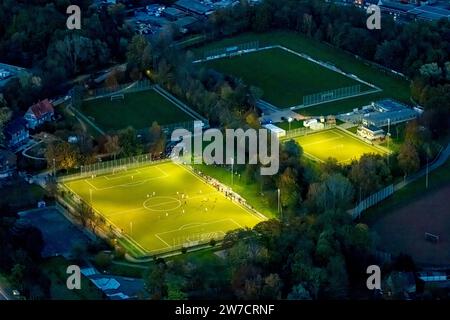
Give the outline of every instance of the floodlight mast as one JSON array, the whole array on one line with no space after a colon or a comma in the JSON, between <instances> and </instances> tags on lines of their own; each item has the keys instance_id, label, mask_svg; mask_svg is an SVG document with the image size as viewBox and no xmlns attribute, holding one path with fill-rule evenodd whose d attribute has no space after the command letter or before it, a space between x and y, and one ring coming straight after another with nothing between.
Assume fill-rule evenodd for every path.
<instances>
[{"instance_id":1,"label":"floodlight mast","mask_svg":"<svg viewBox=\"0 0 450 320\"><path fill-rule=\"evenodd\" d=\"M230 158L231 162L231 186L235 185L234 184L234 158L232 157Z\"/></svg>"}]
</instances>

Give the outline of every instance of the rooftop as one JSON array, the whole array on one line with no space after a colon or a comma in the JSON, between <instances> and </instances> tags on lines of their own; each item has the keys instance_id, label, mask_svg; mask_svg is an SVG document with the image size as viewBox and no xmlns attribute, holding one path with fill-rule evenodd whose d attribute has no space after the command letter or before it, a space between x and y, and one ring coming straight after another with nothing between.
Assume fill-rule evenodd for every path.
<instances>
[{"instance_id":1,"label":"rooftop","mask_svg":"<svg viewBox=\"0 0 450 320\"><path fill-rule=\"evenodd\" d=\"M11 135L15 134L20 131L25 130L27 130L26 126L26 122L23 118L19 117L21 118L17 118L9 122L5 128L5 132L7 135Z\"/></svg>"},{"instance_id":2,"label":"rooftop","mask_svg":"<svg viewBox=\"0 0 450 320\"><path fill-rule=\"evenodd\" d=\"M178 0L174 5L180 8L200 15L204 15L208 14L213 11L212 8L198 1L194 0Z\"/></svg>"},{"instance_id":3,"label":"rooftop","mask_svg":"<svg viewBox=\"0 0 450 320\"><path fill-rule=\"evenodd\" d=\"M45 115L45 114L54 112L54 109L52 105L48 99L44 99L46 100L41 101L31 106L29 110L30 111L37 117L35 118L40 118Z\"/></svg>"},{"instance_id":4,"label":"rooftop","mask_svg":"<svg viewBox=\"0 0 450 320\"><path fill-rule=\"evenodd\" d=\"M418 6L411 4L405 4L386 0L382 0L382 3L379 5L383 8L395 10L403 13L415 16L420 19L431 20L438 20L442 18L450 19L450 10L444 6L438 5L422 5Z\"/></svg>"},{"instance_id":5,"label":"rooftop","mask_svg":"<svg viewBox=\"0 0 450 320\"><path fill-rule=\"evenodd\" d=\"M164 9L163 13L170 16L177 17L182 17L186 15L187 14L183 11L179 9L172 7L168 7Z\"/></svg>"},{"instance_id":6,"label":"rooftop","mask_svg":"<svg viewBox=\"0 0 450 320\"><path fill-rule=\"evenodd\" d=\"M383 99L385 100L381 100L374 102L375 107L379 108L383 112L400 110L409 108L407 106L401 103L394 100L388 99Z\"/></svg>"}]
</instances>

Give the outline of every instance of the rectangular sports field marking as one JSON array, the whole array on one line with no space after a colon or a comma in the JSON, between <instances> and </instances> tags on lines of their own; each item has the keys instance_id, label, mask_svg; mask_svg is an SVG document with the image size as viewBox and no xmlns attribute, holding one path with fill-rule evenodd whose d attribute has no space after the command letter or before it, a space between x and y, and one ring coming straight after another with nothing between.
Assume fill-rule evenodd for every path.
<instances>
[{"instance_id":1,"label":"rectangular sports field marking","mask_svg":"<svg viewBox=\"0 0 450 320\"><path fill-rule=\"evenodd\" d=\"M331 129L295 138L294 138L302 147L306 156L316 161L323 162L329 157L333 157L337 159L339 163L348 163L354 159L356 160L360 158L363 154L367 153L386 154L386 151L382 150L338 129Z\"/></svg>"},{"instance_id":2,"label":"rectangular sports field marking","mask_svg":"<svg viewBox=\"0 0 450 320\"><path fill-rule=\"evenodd\" d=\"M360 84L361 92L357 95L364 95L373 92L376 87L358 78L354 77L323 62L315 60L300 53L281 46L275 46L229 58L219 58L204 62L207 66L225 74L230 74L240 78L245 82L260 87L264 92L262 99L280 108L296 107L303 104L303 97L310 95ZM351 98L351 96L342 98L344 99Z\"/></svg>"},{"instance_id":3,"label":"rectangular sports field marking","mask_svg":"<svg viewBox=\"0 0 450 320\"><path fill-rule=\"evenodd\" d=\"M224 219L205 223L192 223L188 225L182 226L177 229L159 233L155 234L156 237L168 246L171 247L164 239L168 240L168 241L182 237L186 237L186 241L189 237L197 235L212 234L212 233L217 234L225 235L227 230L230 230L230 224L234 224L238 229L243 227L233 219ZM210 230L203 232L206 227ZM180 232L184 236L179 236ZM194 231L200 229L200 232ZM213 227L217 225L217 228Z\"/></svg>"},{"instance_id":4,"label":"rectangular sports field marking","mask_svg":"<svg viewBox=\"0 0 450 320\"><path fill-rule=\"evenodd\" d=\"M243 227L252 227L267 218L238 203L229 199L221 192L181 164L169 162L154 164L147 164L127 172L111 175L107 174L67 181L63 184L77 197L91 205L95 212L103 216L124 237L136 246L135 254L153 253L170 251L172 244L179 243L183 239L190 239L194 242L199 241L207 241L208 237L213 237L218 240L228 231ZM131 172L135 175L134 182L129 178ZM108 180L105 176L117 178Z\"/></svg>"},{"instance_id":5,"label":"rectangular sports field marking","mask_svg":"<svg viewBox=\"0 0 450 320\"><path fill-rule=\"evenodd\" d=\"M106 183L100 181L95 178L88 178L83 180L97 191L100 191L120 187L129 187L140 183L144 183L153 180L160 179L168 177L167 173L165 173L162 169L158 168L162 175L152 177L148 178L138 178L146 175L147 171L144 172L136 170L137 174L127 172L126 174L121 174L120 176L116 176L114 179L110 178L109 179L105 176L100 176L97 178L105 178ZM121 182L119 180L122 179L126 179L130 177L130 180ZM113 184L114 181L119 181L117 184ZM105 187L100 187L100 185L106 185ZM97 181L98 185L95 184Z\"/></svg>"},{"instance_id":6,"label":"rectangular sports field marking","mask_svg":"<svg viewBox=\"0 0 450 320\"><path fill-rule=\"evenodd\" d=\"M317 144L321 144L336 140L339 140L343 138L344 136L336 132L331 132L336 135L337 135L337 137L325 139L315 142L304 144L302 145L304 146L308 146ZM317 134L319 134L318 132Z\"/></svg>"}]
</instances>

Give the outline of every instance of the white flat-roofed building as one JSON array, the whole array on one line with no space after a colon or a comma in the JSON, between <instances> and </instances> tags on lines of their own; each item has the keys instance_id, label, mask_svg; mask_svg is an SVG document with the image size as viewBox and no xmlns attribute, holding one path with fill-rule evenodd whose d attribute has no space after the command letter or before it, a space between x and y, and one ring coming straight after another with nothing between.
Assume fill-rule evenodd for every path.
<instances>
[{"instance_id":1,"label":"white flat-roofed building","mask_svg":"<svg viewBox=\"0 0 450 320\"><path fill-rule=\"evenodd\" d=\"M358 135L366 139L371 140L384 139L385 135L383 130L382 129L375 126L370 125L368 126L362 126L358 127L357 132Z\"/></svg>"},{"instance_id":2,"label":"white flat-roofed building","mask_svg":"<svg viewBox=\"0 0 450 320\"><path fill-rule=\"evenodd\" d=\"M276 126L272 124L264 124L263 127L276 134L278 138L286 136L286 131L283 129Z\"/></svg>"}]
</instances>

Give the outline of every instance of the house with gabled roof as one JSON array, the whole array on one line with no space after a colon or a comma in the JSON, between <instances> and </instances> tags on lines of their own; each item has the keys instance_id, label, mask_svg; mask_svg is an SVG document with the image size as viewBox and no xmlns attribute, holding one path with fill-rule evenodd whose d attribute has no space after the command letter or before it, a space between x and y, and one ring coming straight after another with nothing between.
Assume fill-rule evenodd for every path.
<instances>
[{"instance_id":1,"label":"house with gabled roof","mask_svg":"<svg viewBox=\"0 0 450 320\"><path fill-rule=\"evenodd\" d=\"M41 101L31 106L24 115L24 119L26 120L28 128L33 129L42 124L46 122L52 121L54 116L54 109L52 103L48 99L44 99L46 100Z\"/></svg>"}]
</instances>

